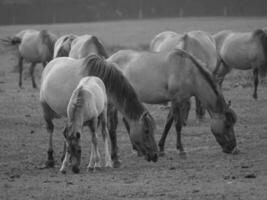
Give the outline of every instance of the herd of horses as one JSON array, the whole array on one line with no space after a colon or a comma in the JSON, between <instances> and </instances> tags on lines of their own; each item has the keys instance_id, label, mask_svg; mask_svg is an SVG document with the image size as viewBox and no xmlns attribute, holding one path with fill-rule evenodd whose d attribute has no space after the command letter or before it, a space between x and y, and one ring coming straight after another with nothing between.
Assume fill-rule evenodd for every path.
<instances>
[{"instance_id":1,"label":"herd of horses","mask_svg":"<svg viewBox=\"0 0 267 200\"><path fill-rule=\"evenodd\" d=\"M101 167L96 132L100 124L104 142L106 167L119 167L121 163L118 154L118 149L116 129L118 122L118 111L122 114L125 127L129 135L133 149L137 151L138 155L143 155L147 161L157 162L159 156L164 154L165 140L174 121L177 137L176 146L181 155L185 153L181 138L182 127L186 124L190 107L190 98L195 96L197 120L202 120L206 109L211 118L211 131L225 154L238 152L234 128L237 116L225 99L222 90L222 83L226 74L234 68L242 70L252 69L254 76L254 88L253 97L257 100L258 75L265 76L267 69L267 33L265 29L259 29L251 32L222 31L213 35L203 31L193 31L185 33L177 33L170 31L163 32L152 38L149 51L120 50L112 55L108 55L102 43L95 35L79 35L70 34L59 37L46 30L24 30L14 36L1 39L3 45L16 47L18 58L19 74L19 86L22 87L23 60L31 63L30 71L33 89L37 87L34 77L34 68L37 63L43 63L44 69L42 75L40 89L40 100L43 111L43 115L49 135L48 157L46 167L54 167L53 146L53 134L54 128L53 119L63 117L67 118L63 134L65 139L60 172L65 173L69 162L74 173L78 173L80 169L81 153L81 146L80 142L83 126L88 126L91 137L91 154L88 169L92 170ZM154 119L143 103L152 104L165 104L169 102L171 104L164 129L158 145L154 136L156 129ZM109 152L109 142L111 146L111 152Z\"/></svg>"}]
</instances>

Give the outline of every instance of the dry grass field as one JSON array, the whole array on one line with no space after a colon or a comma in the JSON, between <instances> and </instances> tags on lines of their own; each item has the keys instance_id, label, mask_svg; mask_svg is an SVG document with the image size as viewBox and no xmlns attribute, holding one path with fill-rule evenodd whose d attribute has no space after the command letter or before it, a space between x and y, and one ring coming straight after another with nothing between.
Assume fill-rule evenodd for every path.
<instances>
[{"instance_id":1,"label":"dry grass field","mask_svg":"<svg viewBox=\"0 0 267 200\"><path fill-rule=\"evenodd\" d=\"M263 200L267 199L267 93L267 89L264 83L259 86L259 98L256 102L251 96L252 92L250 72L233 71L224 84L224 92L226 99L232 101L232 106L239 117L235 128L238 145L240 153L236 155L223 154L209 128L209 116L203 124L196 124L193 108L190 114L188 126L183 129L182 137L187 153L187 158L181 158L175 148L175 132L173 128L166 142L166 156L160 158L157 163L150 163L137 156L132 151L128 136L125 129L120 121L118 129L119 143L119 152L123 164L120 168L112 169L105 169L92 173L85 170L89 161L90 143L90 138L85 131L82 137L82 153L81 174L74 174L70 171L65 175L59 174L60 158L62 150L63 138L61 131L63 124L61 120L56 121L54 140L56 165L54 169L41 169L45 162L48 143L48 135L45 128L39 103L39 91L31 88L31 82L25 66L24 81L24 89L18 89L18 74L14 72L15 61L9 49L1 49L0 56L0 200L29 200L33 199L48 200L88 199L92 200L143 199L217 200ZM46 28L60 35L68 33L81 34L94 34L102 40L110 53L120 49L127 48L144 49L156 34L165 30L170 30L181 32L199 29L213 33L225 29L232 29L242 31L248 31L258 28L267 27L267 18L173 18L136 21L126 21L72 24L5 26L0 26L0 38L5 37L27 28L39 29ZM168 111L158 106L147 105L157 123L156 140L160 137ZM37 82L40 86L41 65L36 72Z\"/></svg>"}]
</instances>

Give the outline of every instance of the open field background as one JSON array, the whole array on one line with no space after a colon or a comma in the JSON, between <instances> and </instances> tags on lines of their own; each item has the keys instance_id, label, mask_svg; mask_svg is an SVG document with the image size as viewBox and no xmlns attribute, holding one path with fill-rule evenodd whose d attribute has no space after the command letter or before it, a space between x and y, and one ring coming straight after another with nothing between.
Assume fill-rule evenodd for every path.
<instances>
[{"instance_id":1,"label":"open field background","mask_svg":"<svg viewBox=\"0 0 267 200\"><path fill-rule=\"evenodd\" d=\"M175 133L173 128L166 142L166 149L167 155L155 163L149 163L132 153L127 133L121 122L118 128L120 155L124 165L118 169L109 169L94 173L86 173L86 167L89 160L89 137L86 132L82 135L83 141L81 173L76 176L69 171L66 176L59 173L60 159L63 141L61 130L63 124L61 120L56 121L56 128L54 136L55 156L58 165L53 169L41 169L46 159L46 154L48 143L48 136L45 129L40 108L38 90L31 89L31 82L27 74L27 66L25 71L24 89L18 89L18 74L13 72L16 61L8 49L0 49L0 60L0 200L27 199L92 199L169 199L220 200L227 199L262 200L267 199L267 99L265 83L259 87L259 100L255 101L251 98L252 93L250 72L235 71L229 76L224 84L224 92L227 100L232 100L232 105L238 116L238 121L235 128L239 148L241 153L237 155L227 155L222 153L220 148L209 130L209 118L201 125L196 124L194 110L191 111L188 125L183 131L183 140L187 153L187 159L181 158L175 149ZM0 26L0 37L6 37L26 28L41 29L46 28L60 35L68 33L81 34L94 34L102 40L110 53L123 48L145 49L152 38L158 33L165 30L170 30L181 32L199 29L213 33L226 29L232 29L242 31L250 31L258 28L267 27L267 18L174 18L168 19L73 24L17 26ZM167 111L158 106L148 106L157 123L157 130L156 139L158 140L164 125ZM40 83L41 67L37 67L36 74L38 86Z\"/></svg>"}]
</instances>

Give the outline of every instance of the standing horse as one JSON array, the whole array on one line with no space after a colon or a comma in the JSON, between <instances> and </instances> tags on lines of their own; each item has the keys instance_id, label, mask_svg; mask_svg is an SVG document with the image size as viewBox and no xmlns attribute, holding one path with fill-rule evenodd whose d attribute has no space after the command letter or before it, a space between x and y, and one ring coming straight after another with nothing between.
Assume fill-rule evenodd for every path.
<instances>
[{"instance_id":1,"label":"standing horse","mask_svg":"<svg viewBox=\"0 0 267 200\"><path fill-rule=\"evenodd\" d=\"M32 84L33 88L37 88L37 87L34 76L34 70L37 63L42 63L45 68L46 63L50 61L53 57L54 44L56 40L56 36L46 30L36 31L38 30L23 30L17 34L13 37L10 37L6 39L2 39L3 42L7 45L12 46L16 46L18 51L18 56L19 78L19 87L22 87L22 80L23 64L23 60L24 60L31 63L30 69L30 73L32 80Z\"/></svg>"},{"instance_id":2,"label":"standing horse","mask_svg":"<svg viewBox=\"0 0 267 200\"><path fill-rule=\"evenodd\" d=\"M258 82L259 82L258 77L259 75L264 76L266 75L267 67L267 33L263 30L259 29L252 32L245 32L243 33L231 31L222 31L215 34L213 36L216 42L217 50L220 58L220 62L217 68L214 73L221 85L226 74L230 72L232 68L243 70L247 70L252 69L254 77L254 87L253 98L256 99L258 98L257 92Z\"/></svg>"},{"instance_id":3,"label":"standing horse","mask_svg":"<svg viewBox=\"0 0 267 200\"><path fill-rule=\"evenodd\" d=\"M53 58L60 57L67 57L69 54L71 47L71 45L72 41L78 36L71 34L66 34L68 35L64 35L60 37L59 37L55 43L54 48L54 53Z\"/></svg>"},{"instance_id":4,"label":"standing horse","mask_svg":"<svg viewBox=\"0 0 267 200\"><path fill-rule=\"evenodd\" d=\"M67 164L71 159L72 169L75 173L79 173L79 168L81 156L80 136L82 131L83 125L88 126L92 137L91 144L91 154L88 169L100 168L100 156L98 148L96 133L98 122L100 122L102 127L102 134L104 142L105 148L105 159L106 167L112 167L111 159L109 151L108 133L107 124L107 101L106 90L104 84L100 78L92 76L90 77L85 77L81 79L77 87L73 92L67 107L67 111L68 123L64 132L64 134L66 141L66 146L65 157L62 164L60 171L65 174Z\"/></svg>"},{"instance_id":5,"label":"standing horse","mask_svg":"<svg viewBox=\"0 0 267 200\"><path fill-rule=\"evenodd\" d=\"M203 62L207 64L207 69L211 72L215 71L218 60L215 41L209 33L202 31L191 31L183 35L179 34L174 35L174 32L168 33L170 32L163 32L159 34L152 40L151 44L153 44L156 39L164 36L165 39L157 42L157 49L150 49L156 52L169 51L175 48L183 49L189 52L195 56ZM200 102L197 98L195 99L196 105L196 113L197 119L201 121L205 114L205 109L201 106ZM164 130L167 131L169 130Z\"/></svg>"},{"instance_id":6,"label":"standing horse","mask_svg":"<svg viewBox=\"0 0 267 200\"><path fill-rule=\"evenodd\" d=\"M155 125L152 117L139 100L132 86L119 70L114 65L95 55L91 55L81 59L76 59L65 57L56 58L49 63L43 72L40 93L40 99L43 110L43 113L49 135L49 142L47 168L54 165L53 152L53 143L52 139L54 127L53 122L53 118L58 118L63 116L67 117L67 106L73 91L77 86L81 78L88 76L97 76L104 82L109 100L120 111L130 124L131 129L130 136L131 142L137 147L139 151L146 155L146 160L156 162L158 158L157 151L157 146L154 137ZM110 132L110 137L112 138L111 147L111 154L114 167L117 167L120 163L118 156L118 151L116 134L114 132Z\"/></svg>"},{"instance_id":7,"label":"standing horse","mask_svg":"<svg viewBox=\"0 0 267 200\"><path fill-rule=\"evenodd\" d=\"M184 154L184 149L181 140L181 131L183 122L184 122L187 110L187 103L191 96L196 96L208 110L211 116L211 130L215 137L225 153L229 153L233 152L236 146L236 141L234 131L234 125L236 121L236 115L226 104L223 96L220 90L218 90L213 78L202 62L200 61L191 54L179 49L174 49L174 50L155 53L147 52L140 52L129 50L122 50L117 52L108 59L108 62L112 62L116 63L132 85L141 101L150 104L161 104L171 101L172 104L168 119L174 118L177 135L177 140L176 147ZM166 131L162 136L159 142L159 147L161 152L164 152L164 146L167 133Z\"/></svg>"}]
</instances>

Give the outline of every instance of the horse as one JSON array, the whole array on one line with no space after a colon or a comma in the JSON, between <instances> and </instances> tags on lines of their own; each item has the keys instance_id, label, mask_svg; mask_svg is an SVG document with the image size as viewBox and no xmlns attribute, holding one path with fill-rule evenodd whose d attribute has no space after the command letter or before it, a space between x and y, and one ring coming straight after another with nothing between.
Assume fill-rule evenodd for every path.
<instances>
[{"instance_id":1,"label":"horse","mask_svg":"<svg viewBox=\"0 0 267 200\"><path fill-rule=\"evenodd\" d=\"M165 31L163 32L162 32L156 35L151 41L149 47L150 51L155 52L160 52L163 44L164 44L170 40L172 40L172 39L183 35L181 34L179 34L175 32L171 31ZM174 48L175 46L175 42L173 47Z\"/></svg>"},{"instance_id":2,"label":"horse","mask_svg":"<svg viewBox=\"0 0 267 200\"><path fill-rule=\"evenodd\" d=\"M66 57L70 54L69 53L71 46L72 41L78 36L71 34L66 34L68 35L64 35L60 37L59 37L55 43L54 47L54 51L53 58L60 57Z\"/></svg>"},{"instance_id":3,"label":"horse","mask_svg":"<svg viewBox=\"0 0 267 200\"><path fill-rule=\"evenodd\" d=\"M212 35L207 32L201 31L191 31L187 33L183 34L174 33L169 31L160 33L152 40L151 45L155 48L151 48L152 51L157 52L163 51L167 51L171 50L175 48L180 48L185 50L191 53L203 62L207 64L207 68L211 73L215 70L219 59L217 54L216 45ZM205 109L201 106L200 102L197 98L195 99L196 105L196 115L198 121L202 121L204 117L205 113ZM157 38L164 38L164 40L159 41ZM153 45L153 44L157 44L158 45ZM157 43L154 41L158 41Z\"/></svg>"},{"instance_id":4,"label":"horse","mask_svg":"<svg viewBox=\"0 0 267 200\"><path fill-rule=\"evenodd\" d=\"M37 63L42 63L44 68L48 61L50 61L53 57L54 44L57 38L55 34L52 33L45 30L38 31L38 30L27 29L20 32L14 36L2 40L3 43L8 46L15 46L17 49L18 55L17 53L18 58L19 78L19 87L22 88L22 80L23 64L23 60L31 63L30 69L30 73L32 81L32 87L37 88L34 76L34 70Z\"/></svg>"},{"instance_id":5,"label":"horse","mask_svg":"<svg viewBox=\"0 0 267 200\"><path fill-rule=\"evenodd\" d=\"M267 34L263 29L258 29L252 32L236 32L229 30L222 31L212 35L216 42L216 45L220 60L219 64L214 72L221 86L223 81L226 74L230 72L233 68L241 70L246 70L253 69L254 85L253 98L256 100L258 97L257 90L259 79L258 77L259 75L263 77L266 75L267 67Z\"/></svg>"},{"instance_id":6,"label":"horse","mask_svg":"<svg viewBox=\"0 0 267 200\"><path fill-rule=\"evenodd\" d=\"M88 126L89 128L92 139L91 140L91 152L90 161L88 165L88 170L93 170L101 167L100 160L100 154L98 148L96 133L98 123L100 123L102 127L102 135L104 143L105 151L105 159L106 167L112 167L111 156L110 158L109 147L107 123L107 98L105 86L103 82L100 78L92 76L88 76L81 79L78 85L74 90L69 101L67 108L67 114L68 122L66 127L63 133L66 141L66 147L65 156L59 172L66 173L66 166L71 159L72 171L78 174L81 156L81 152L80 139L82 131L83 125Z\"/></svg>"},{"instance_id":7,"label":"horse","mask_svg":"<svg viewBox=\"0 0 267 200\"><path fill-rule=\"evenodd\" d=\"M106 61L116 63L119 68L132 85L141 101L150 104L159 104L171 102L171 111L168 116L168 121L173 118L175 122L175 126L177 134L176 148L180 150L181 154L184 154L184 149L181 140L181 132L183 123L187 115L188 109L187 103L191 96L196 96L208 110L211 117L211 130L224 153L230 153L235 152L236 146L236 140L234 130L234 126L237 118L235 113L226 103L222 93L217 87L213 77L207 69L204 63L190 53L180 49L174 49L170 51L156 52L140 52L132 50L121 50L111 56ZM164 154L164 147L167 131L162 136L158 144L159 146L160 154ZM165 129L170 125L166 124Z\"/></svg>"},{"instance_id":8,"label":"horse","mask_svg":"<svg viewBox=\"0 0 267 200\"><path fill-rule=\"evenodd\" d=\"M81 59L75 59L68 57L60 57L49 62L42 74L42 78L40 90L40 100L47 129L49 136L48 159L46 163L47 167L54 167L53 148L53 129L54 131L53 119L67 116L67 105L73 91L79 83L80 79L86 76L98 76L104 83L109 101L117 108L128 121L131 128L130 137L131 142L145 155L146 160L156 162L158 159L158 151L154 136L155 128L155 122L151 115L139 100L133 88L129 82L124 76L121 71L117 69L116 64L110 63L100 56L94 55L90 55ZM109 130L111 141L111 156L113 163L113 167L119 167L120 163L118 153L117 138L115 133Z\"/></svg>"}]
</instances>

